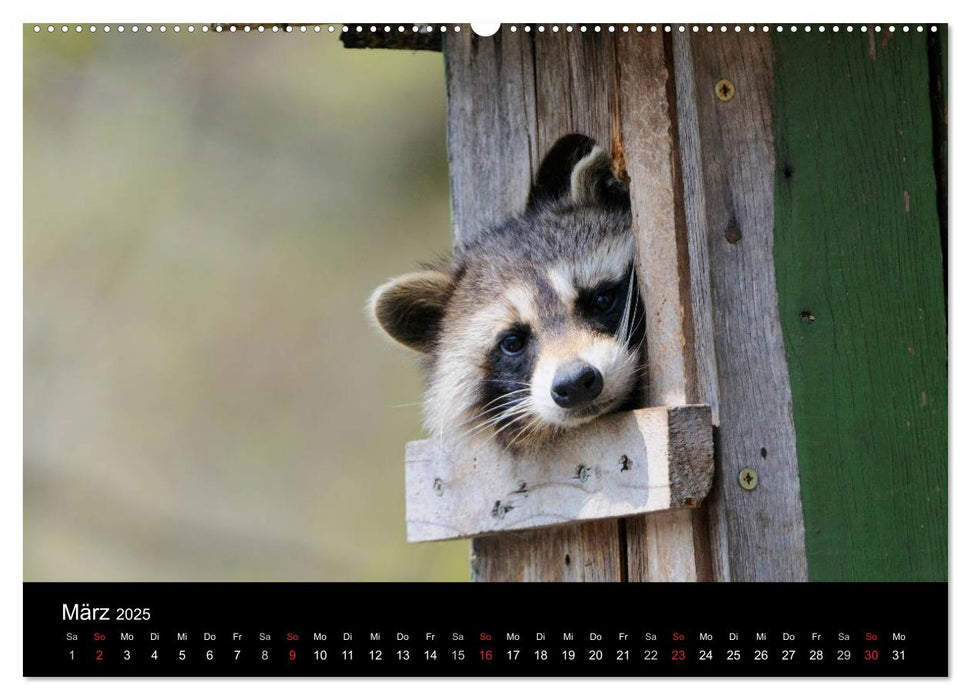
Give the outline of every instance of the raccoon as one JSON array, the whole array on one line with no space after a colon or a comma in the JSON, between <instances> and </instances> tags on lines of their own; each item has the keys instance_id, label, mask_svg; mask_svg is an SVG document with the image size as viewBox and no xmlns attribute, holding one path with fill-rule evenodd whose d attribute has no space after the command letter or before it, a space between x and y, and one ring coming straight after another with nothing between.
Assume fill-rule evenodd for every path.
<instances>
[{"instance_id":1,"label":"raccoon","mask_svg":"<svg viewBox=\"0 0 971 700\"><path fill-rule=\"evenodd\" d=\"M644 321L635 270L630 198L627 186L613 175L609 155L589 137L573 133L558 140L542 161L522 214L460 242L451 261L392 279L374 292L369 303L373 319L392 339L421 354L427 376L423 419L429 433L453 444L495 440L505 450L524 451L550 443L564 432L608 413L635 407L642 392L642 345Z\"/></svg>"}]
</instances>

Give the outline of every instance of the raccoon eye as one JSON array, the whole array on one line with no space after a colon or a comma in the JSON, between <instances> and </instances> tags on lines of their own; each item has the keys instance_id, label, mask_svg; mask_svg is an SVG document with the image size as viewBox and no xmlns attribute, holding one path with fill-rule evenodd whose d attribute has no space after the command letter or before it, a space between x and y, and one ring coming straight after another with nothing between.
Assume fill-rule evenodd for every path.
<instances>
[{"instance_id":1,"label":"raccoon eye","mask_svg":"<svg viewBox=\"0 0 971 700\"><path fill-rule=\"evenodd\" d=\"M598 294L594 299L593 306L596 311L600 313L607 313L613 309L617 300L617 294L615 290L610 290Z\"/></svg>"},{"instance_id":2,"label":"raccoon eye","mask_svg":"<svg viewBox=\"0 0 971 700\"><path fill-rule=\"evenodd\" d=\"M520 354L525 347L526 342L524 337L519 334L513 333L505 336L500 342L500 347L505 354L512 356Z\"/></svg>"}]
</instances>

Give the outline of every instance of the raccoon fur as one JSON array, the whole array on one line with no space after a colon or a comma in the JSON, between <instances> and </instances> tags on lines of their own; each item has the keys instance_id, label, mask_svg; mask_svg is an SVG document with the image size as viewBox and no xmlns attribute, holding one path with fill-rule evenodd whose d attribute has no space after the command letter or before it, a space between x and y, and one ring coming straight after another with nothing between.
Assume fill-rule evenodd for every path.
<instances>
[{"instance_id":1,"label":"raccoon fur","mask_svg":"<svg viewBox=\"0 0 971 700\"><path fill-rule=\"evenodd\" d=\"M546 444L566 431L608 413L634 407L642 391L643 309L636 280L630 201L627 186L613 175L609 156L591 138L575 133L561 138L544 158L522 214L460 242L450 262L392 279L375 291L369 304L374 320L392 339L421 354L426 374L424 421L429 433L454 444L496 440L505 450L526 450Z\"/></svg>"}]
</instances>

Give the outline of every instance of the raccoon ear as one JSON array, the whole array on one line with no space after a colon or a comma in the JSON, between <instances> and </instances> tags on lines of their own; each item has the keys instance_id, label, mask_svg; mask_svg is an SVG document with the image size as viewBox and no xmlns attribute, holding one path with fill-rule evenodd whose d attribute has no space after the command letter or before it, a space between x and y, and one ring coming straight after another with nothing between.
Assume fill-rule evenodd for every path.
<instances>
[{"instance_id":1,"label":"raccoon ear","mask_svg":"<svg viewBox=\"0 0 971 700\"><path fill-rule=\"evenodd\" d=\"M570 134L560 138L553 146L542 161L528 199L527 209L565 199L575 205L597 205L611 207L630 207L629 187L614 176L610 156L591 138L581 134Z\"/></svg>"},{"instance_id":2,"label":"raccoon ear","mask_svg":"<svg viewBox=\"0 0 971 700\"><path fill-rule=\"evenodd\" d=\"M393 279L376 289L372 295L369 304L372 317L384 332L396 341L413 350L424 353L430 352L434 341L438 334L452 286L452 279L448 274L438 271L423 271L403 275Z\"/></svg>"}]
</instances>

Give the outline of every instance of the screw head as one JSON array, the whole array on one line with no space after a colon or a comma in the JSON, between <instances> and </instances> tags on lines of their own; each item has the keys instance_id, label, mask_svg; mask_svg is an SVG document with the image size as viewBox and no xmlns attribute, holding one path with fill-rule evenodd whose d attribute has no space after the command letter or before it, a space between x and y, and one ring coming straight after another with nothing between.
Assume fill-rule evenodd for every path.
<instances>
[{"instance_id":1,"label":"screw head","mask_svg":"<svg viewBox=\"0 0 971 700\"><path fill-rule=\"evenodd\" d=\"M758 484L758 474L753 468L743 468L738 475L738 480L741 487L746 490L754 490Z\"/></svg>"},{"instance_id":2,"label":"screw head","mask_svg":"<svg viewBox=\"0 0 971 700\"><path fill-rule=\"evenodd\" d=\"M735 92L735 87L733 83L725 78L717 82L715 88L716 97L723 102L728 102L733 99Z\"/></svg>"}]
</instances>

